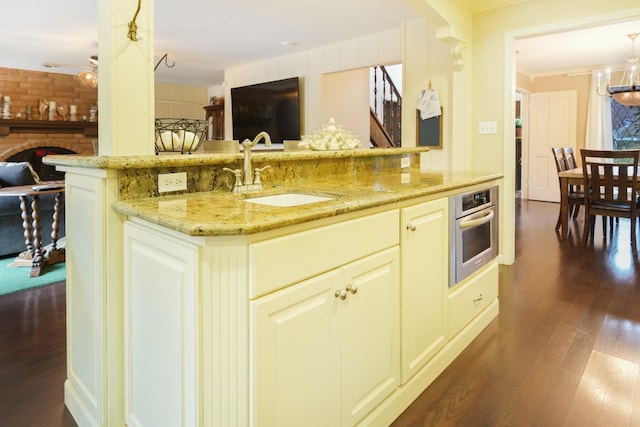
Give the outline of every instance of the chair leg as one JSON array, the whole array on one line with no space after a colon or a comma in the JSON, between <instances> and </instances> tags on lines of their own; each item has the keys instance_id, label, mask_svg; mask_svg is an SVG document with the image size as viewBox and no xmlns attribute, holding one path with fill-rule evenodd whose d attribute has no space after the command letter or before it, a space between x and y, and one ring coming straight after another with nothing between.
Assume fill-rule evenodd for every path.
<instances>
[{"instance_id":1,"label":"chair leg","mask_svg":"<svg viewBox=\"0 0 640 427\"><path fill-rule=\"evenodd\" d=\"M631 224L630 230L631 234L631 238L632 252L634 256L637 256L637 252L636 231L636 221L632 218L630 222Z\"/></svg>"},{"instance_id":2,"label":"chair leg","mask_svg":"<svg viewBox=\"0 0 640 427\"><path fill-rule=\"evenodd\" d=\"M594 220L594 216L585 214L584 226L583 231L582 242L582 246L586 248L589 236L589 235L591 228L591 224Z\"/></svg>"},{"instance_id":3,"label":"chair leg","mask_svg":"<svg viewBox=\"0 0 640 427\"><path fill-rule=\"evenodd\" d=\"M559 231L559 230L561 226L561 213L559 212L555 228L555 231Z\"/></svg>"},{"instance_id":4,"label":"chair leg","mask_svg":"<svg viewBox=\"0 0 640 427\"><path fill-rule=\"evenodd\" d=\"M602 224L603 239L607 240L607 217L603 216L601 216Z\"/></svg>"}]
</instances>

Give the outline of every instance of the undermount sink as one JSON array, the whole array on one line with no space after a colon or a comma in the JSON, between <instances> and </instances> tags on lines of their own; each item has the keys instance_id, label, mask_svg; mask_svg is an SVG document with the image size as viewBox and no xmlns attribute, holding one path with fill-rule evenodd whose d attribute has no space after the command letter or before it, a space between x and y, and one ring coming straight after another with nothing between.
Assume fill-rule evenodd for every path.
<instances>
[{"instance_id":1,"label":"undermount sink","mask_svg":"<svg viewBox=\"0 0 640 427\"><path fill-rule=\"evenodd\" d=\"M294 193L284 193L275 195L263 196L250 198L243 200L246 202L266 205L271 206L289 207L302 205L325 201L334 199L331 197Z\"/></svg>"}]
</instances>

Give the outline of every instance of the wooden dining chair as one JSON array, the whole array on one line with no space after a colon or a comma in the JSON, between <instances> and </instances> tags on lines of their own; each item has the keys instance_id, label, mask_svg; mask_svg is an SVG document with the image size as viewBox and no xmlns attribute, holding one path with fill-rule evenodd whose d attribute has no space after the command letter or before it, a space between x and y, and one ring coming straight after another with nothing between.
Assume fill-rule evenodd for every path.
<instances>
[{"instance_id":1,"label":"wooden dining chair","mask_svg":"<svg viewBox=\"0 0 640 427\"><path fill-rule=\"evenodd\" d=\"M573 203L573 208L572 217L577 219L580 210L580 206L584 204L584 193L581 185L571 185L569 189L569 196L570 200L579 200L579 203ZM563 147L563 153L567 169L573 169L578 168L574 151L572 147Z\"/></svg>"},{"instance_id":2,"label":"wooden dining chair","mask_svg":"<svg viewBox=\"0 0 640 427\"><path fill-rule=\"evenodd\" d=\"M582 245L586 246L590 235L593 240L595 219L597 215L602 216L603 224L606 217L629 218L632 250L633 254L637 256L636 231L636 224L638 216L638 170L639 150L590 150L582 149L581 154L583 169L583 178L585 194L585 216L583 238Z\"/></svg>"},{"instance_id":3,"label":"wooden dining chair","mask_svg":"<svg viewBox=\"0 0 640 427\"><path fill-rule=\"evenodd\" d=\"M577 217L580 206L584 204L584 193L574 188L576 186L570 186L568 193L568 206L570 215L574 218ZM563 148L556 148L552 147L552 152L555 160L556 168L558 173L570 169L565 158L565 152ZM558 231L561 226L561 212L559 212L555 230ZM559 185L560 183L560 178L558 177Z\"/></svg>"}]
</instances>

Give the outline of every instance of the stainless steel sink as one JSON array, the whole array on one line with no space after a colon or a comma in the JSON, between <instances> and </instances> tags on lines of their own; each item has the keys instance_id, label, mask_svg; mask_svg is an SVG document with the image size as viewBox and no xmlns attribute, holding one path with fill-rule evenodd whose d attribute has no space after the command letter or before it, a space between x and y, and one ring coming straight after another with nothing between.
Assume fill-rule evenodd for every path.
<instances>
[{"instance_id":1,"label":"stainless steel sink","mask_svg":"<svg viewBox=\"0 0 640 427\"><path fill-rule=\"evenodd\" d=\"M247 202L271 206L290 207L320 202L334 199L331 197L294 193L284 193L282 194L263 196L248 198L243 201Z\"/></svg>"}]
</instances>

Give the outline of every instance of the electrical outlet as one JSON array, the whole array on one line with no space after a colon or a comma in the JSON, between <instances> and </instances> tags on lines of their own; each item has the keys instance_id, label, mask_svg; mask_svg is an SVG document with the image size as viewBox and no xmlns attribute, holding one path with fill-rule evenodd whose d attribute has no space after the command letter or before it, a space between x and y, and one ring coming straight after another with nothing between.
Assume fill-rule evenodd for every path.
<instances>
[{"instance_id":1,"label":"electrical outlet","mask_svg":"<svg viewBox=\"0 0 640 427\"><path fill-rule=\"evenodd\" d=\"M403 157L402 159L401 157L401 162L400 166L402 169L411 167L410 166L410 157Z\"/></svg>"},{"instance_id":2,"label":"electrical outlet","mask_svg":"<svg viewBox=\"0 0 640 427\"><path fill-rule=\"evenodd\" d=\"M181 191L187 189L187 176L186 172L179 172L175 173L163 174L158 174L158 190L160 193L167 192Z\"/></svg>"},{"instance_id":3,"label":"electrical outlet","mask_svg":"<svg viewBox=\"0 0 640 427\"><path fill-rule=\"evenodd\" d=\"M497 122L493 121L487 121L483 122L479 122L479 134L497 134Z\"/></svg>"}]
</instances>

